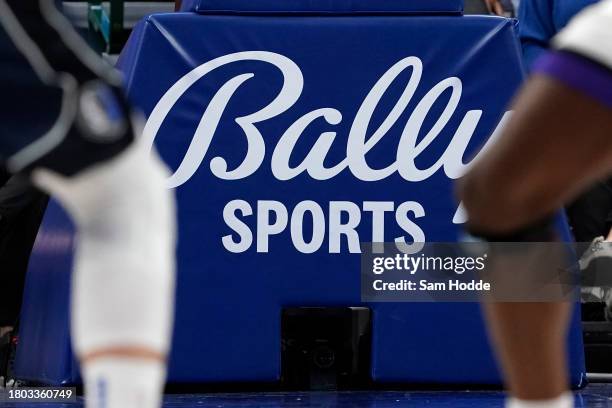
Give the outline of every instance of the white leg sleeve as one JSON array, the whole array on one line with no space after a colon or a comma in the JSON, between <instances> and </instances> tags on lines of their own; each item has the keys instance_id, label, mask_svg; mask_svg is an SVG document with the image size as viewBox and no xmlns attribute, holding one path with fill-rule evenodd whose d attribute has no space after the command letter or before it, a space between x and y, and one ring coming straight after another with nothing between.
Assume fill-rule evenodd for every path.
<instances>
[{"instance_id":1,"label":"white leg sleeve","mask_svg":"<svg viewBox=\"0 0 612 408\"><path fill-rule=\"evenodd\" d=\"M175 254L175 206L172 192L163 186L168 172L157 156L152 154L137 141L132 146L113 160L93 166L68 179L47 170L35 170L32 175L34 182L59 200L74 219L78 232L73 281L72 316L72 334L75 351L79 356L111 347L140 347L163 353L168 352L173 318Z\"/></svg>"}]
</instances>

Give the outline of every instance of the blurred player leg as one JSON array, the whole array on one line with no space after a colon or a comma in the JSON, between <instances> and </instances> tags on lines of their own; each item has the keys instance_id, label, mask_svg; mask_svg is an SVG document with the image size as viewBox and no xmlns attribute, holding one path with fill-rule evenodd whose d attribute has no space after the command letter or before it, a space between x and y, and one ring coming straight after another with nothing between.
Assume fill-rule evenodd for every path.
<instances>
[{"instance_id":1,"label":"blurred player leg","mask_svg":"<svg viewBox=\"0 0 612 408\"><path fill-rule=\"evenodd\" d=\"M517 98L515 115L497 144L475 165L462 181L459 190L470 217L469 228L478 235L490 240L531 240L526 231L536 231L542 237L553 227L543 221L588 186L612 172L612 92L612 54L607 45L612 38L612 2L606 1L589 9L578 17L557 39L557 46L564 51L548 54L535 71L540 73L531 79ZM571 407L573 403L566 393L568 388L565 349L565 337L569 313L567 304L492 304L485 307L490 329L501 360L508 388L515 398L508 403L512 407Z\"/></svg>"},{"instance_id":2,"label":"blurred player leg","mask_svg":"<svg viewBox=\"0 0 612 408\"><path fill-rule=\"evenodd\" d=\"M72 327L75 348L82 361L90 406L127 407L158 407L165 380L165 370L171 330L173 289L173 257L174 243L173 206L168 191L162 187L167 175L158 159L151 159L147 150L136 143L116 157L87 169L69 178L46 169L35 169L32 174L34 182L51 192L66 206L78 225L79 241L75 261L75 276L73 280Z\"/></svg>"},{"instance_id":3,"label":"blurred player leg","mask_svg":"<svg viewBox=\"0 0 612 408\"><path fill-rule=\"evenodd\" d=\"M36 185L58 198L74 219L78 232L73 282L72 329L74 348L82 364L88 407L127 408L131 407L154 408L159 406L164 385L173 314L175 221L173 196L164 186L166 169L158 157L152 154L135 138L141 131L133 122L132 113L119 88L116 74L97 60L55 7L53 0L0 0L0 25L2 73L0 84L4 95L14 96L14 100L5 100L0 110L0 156L12 172L29 174ZM37 121L29 119L34 115L40 115Z\"/></svg>"},{"instance_id":4,"label":"blurred player leg","mask_svg":"<svg viewBox=\"0 0 612 408\"><path fill-rule=\"evenodd\" d=\"M612 128L612 112L595 101L549 78L535 76L517 100L515 115L499 142L486 156L479 160L463 181L460 193L470 217L470 227L474 230L492 236L514 235L515 230L537 223L580 191L612 169L612 140L609 135ZM543 400L558 397L568 386L565 357L565 332L568 320L568 305L540 303L528 304L507 303L484 306L502 363L508 387L514 396L528 400ZM588 143L576 138L577 133L593 139ZM575 118L572 124L559 118Z\"/></svg>"},{"instance_id":5,"label":"blurred player leg","mask_svg":"<svg viewBox=\"0 0 612 408\"><path fill-rule=\"evenodd\" d=\"M507 386L514 397L522 401L534 400L545 405L535 405L532 407L563 408L573 408L573 397L568 391L567 365L565 357L567 329L571 307L571 303L487 303L483 305L491 336L498 350L498 355L502 363ZM511 408L529 407L514 400L507 405Z\"/></svg>"}]
</instances>

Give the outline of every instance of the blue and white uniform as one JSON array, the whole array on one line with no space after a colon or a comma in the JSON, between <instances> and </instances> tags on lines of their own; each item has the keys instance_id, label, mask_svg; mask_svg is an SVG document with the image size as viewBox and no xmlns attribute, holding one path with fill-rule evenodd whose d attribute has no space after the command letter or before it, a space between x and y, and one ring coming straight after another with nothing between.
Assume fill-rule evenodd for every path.
<instances>
[{"instance_id":1,"label":"blue and white uniform","mask_svg":"<svg viewBox=\"0 0 612 408\"><path fill-rule=\"evenodd\" d=\"M57 8L54 0L0 0L0 121L0 163L4 162L11 173L43 166L64 175L71 175L87 166L114 156L126 148L132 141L133 130L129 119L130 111L120 89L120 78L113 68L104 63L84 42Z\"/></svg>"}]
</instances>

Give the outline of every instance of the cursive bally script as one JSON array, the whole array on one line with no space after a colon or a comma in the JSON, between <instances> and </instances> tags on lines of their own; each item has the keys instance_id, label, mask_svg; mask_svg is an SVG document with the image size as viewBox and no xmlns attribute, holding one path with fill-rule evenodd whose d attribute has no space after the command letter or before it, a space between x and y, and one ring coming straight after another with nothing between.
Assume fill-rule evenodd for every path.
<instances>
[{"instance_id":1,"label":"cursive bally script","mask_svg":"<svg viewBox=\"0 0 612 408\"><path fill-rule=\"evenodd\" d=\"M412 56L400 60L385 72L365 98L354 119L347 139L346 158L329 168L325 164L325 159L337 135L335 131L323 132L301 163L293 167L289 164L292 152L302 134L310 124L322 118L331 126L340 124L343 119L342 113L335 108L325 107L307 113L298 119L283 133L274 149L271 160L272 174L279 180L289 180L306 171L315 180L328 180L347 169L359 180L376 181L384 179L396 172L406 181L417 182L425 180L442 168L450 179L460 178L471 162L464 162L464 154L482 115L482 110L471 110L466 113L445 150L436 162L427 168L418 168L415 163L416 158L438 137L458 107L462 93L462 82L457 76L443 79L430 89L411 112L398 143L396 161L384 168L372 168L367 161L367 154L388 132L406 109L420 83L423 71L422 61L418 57ZM267 144L256 124L281 115L297 102L303 90L304 78L301 69L290 59L280 54L266 51L247 51L225 55L202 64L185 75L166 92L154 108L144 129L144 139L152 146L159 130L174 105L191 86L212 71L231 63L242 61L259 61L271 64L279 70L283 77L283 86L274 99L262 109L248 115L234 118L244 133L248 148L241 162L236 168L230 169L224 157L213 157L210 162L210 169L213 175L224 180L235 180L249 177L263 164ZM254 73L245 73L229 79L213 96L203 114L182 162L166 182L169 188L181 186L191 178L203 162L216 131L223 113L232 97L242 84L254 77ZM410 68L411 75L400 97L380 126L368 134L369 123L384 94L400 74ZM450 90L450 96L443 111L425 135L419 138L426 117L434 104L446 90ZM491 144L510 117L511 112L506 112L482 151Z\"/></svg>"}]
</instances>

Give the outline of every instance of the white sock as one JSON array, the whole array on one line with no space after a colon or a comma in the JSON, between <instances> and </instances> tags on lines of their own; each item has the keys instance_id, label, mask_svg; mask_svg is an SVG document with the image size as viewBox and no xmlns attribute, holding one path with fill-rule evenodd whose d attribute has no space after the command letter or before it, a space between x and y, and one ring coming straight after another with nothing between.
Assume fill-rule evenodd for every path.
<instances>
[{"instance_id":1,"label":"white sock","mask_svg":"<svg viewBox=\"0 0 612 408\"><path fill-rule=\"evenodd\" d=\"M515 398L509 398L506 403L506 408L574 408L574 398L572 392L566 392L556 398L545 400L523 400Z\"/></svg>"},{"instance_id":2,"label":"white sock","mask_svg":"<svg viewBox=\"0 0 612 408\"><path fill-rule=\"evenodd\" d=\"M165 364L159 361L136 358L102 357L91 361L83 367L83 372L86 395L86 408L161 408L163 389L165 381Z\"/></svg>"}]
</instances>

